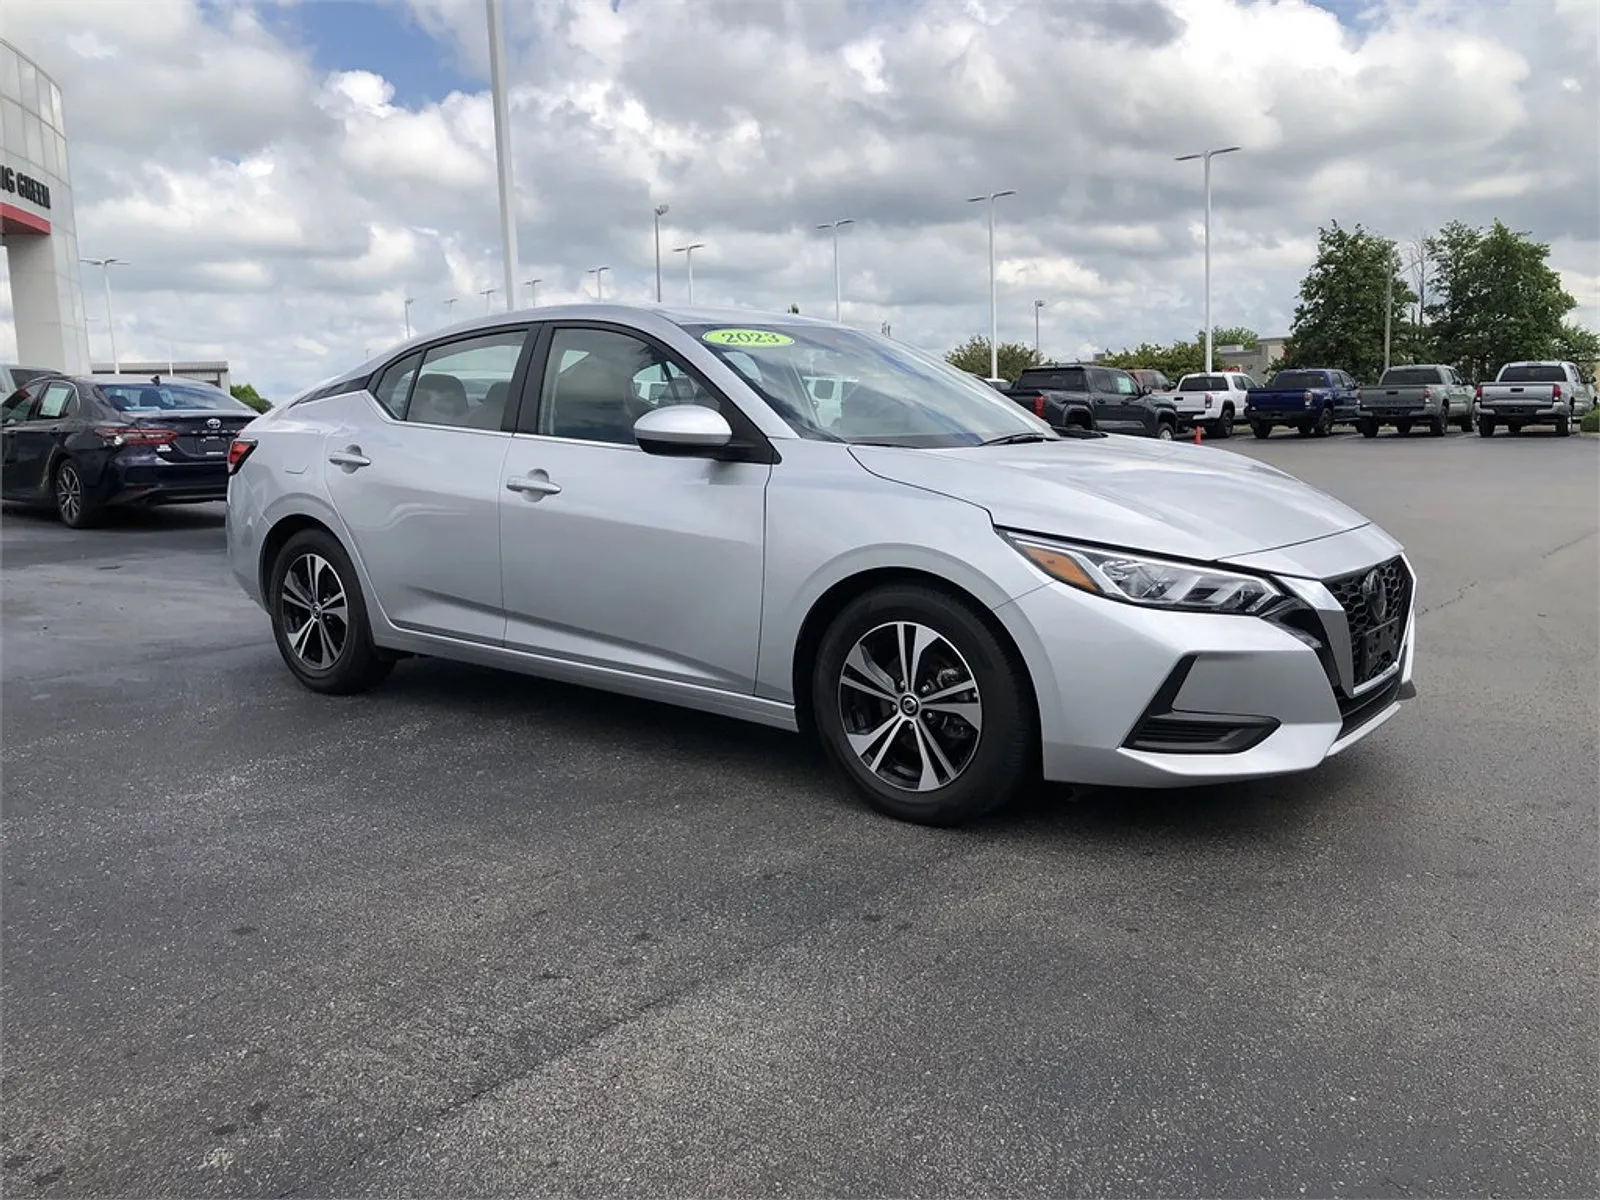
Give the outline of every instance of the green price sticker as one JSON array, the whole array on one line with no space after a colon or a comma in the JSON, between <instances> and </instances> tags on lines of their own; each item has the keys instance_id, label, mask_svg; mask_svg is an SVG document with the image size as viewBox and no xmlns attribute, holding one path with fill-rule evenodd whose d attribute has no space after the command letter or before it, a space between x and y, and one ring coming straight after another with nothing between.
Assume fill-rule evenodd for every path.
<instances>
[{"instance_id":1,"label":"green price sticker","mask_svg":"<svg viewBox=\"0 0 1600 1200\"><path fill-rule=\"evenodd\" d=\"M731 328L713 330L702 335L702 340L708 343L727 346L778 346L794 344L794 339L786 335L768 330Z\"/></svg>"}]
</instances>

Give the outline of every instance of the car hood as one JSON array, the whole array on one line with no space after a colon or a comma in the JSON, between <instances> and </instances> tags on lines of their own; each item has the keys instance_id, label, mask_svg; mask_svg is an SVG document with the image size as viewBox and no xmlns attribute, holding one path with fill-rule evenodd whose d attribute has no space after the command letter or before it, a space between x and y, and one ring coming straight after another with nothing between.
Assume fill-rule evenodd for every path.
<instances>
[{"instance_id":1,"label":"car hood","mask_svg":"<svg viewBox=\"0 0 1600 1200\"><path fill-rule=\"evenodd\" d=\"M1369 524L1358 512L1282 471L1239 455L1183 442L1167 442L1112 436L1014 445L933 450L854 445L852 452L863 467L879 477L979 505L1002 527L1101 544L1201 560L1221 560L1327 537Z\"/></svg>"}]
</instances>

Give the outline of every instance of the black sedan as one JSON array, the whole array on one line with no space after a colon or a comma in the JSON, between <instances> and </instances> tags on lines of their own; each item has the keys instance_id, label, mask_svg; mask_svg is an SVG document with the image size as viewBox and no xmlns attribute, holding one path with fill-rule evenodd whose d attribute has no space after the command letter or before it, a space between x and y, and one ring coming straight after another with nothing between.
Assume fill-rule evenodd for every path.
<instances>
[{"instance_id":1,"label":"black sedan","mask_svg":"<svg viewBox=\"0 0 1600 1200\"><path fill-rule=\"evenodd\" d=\"M218 388L196 381L174 378L80 377L48 375L32 380L6 398L0 408L0 443L3 447L0 497L54 508L67 526L78 529L91 525L109 506L187 503L223 500L227 495L227 454L234 435L257 415L253 410Z\"/></svg>"}]
</instances>

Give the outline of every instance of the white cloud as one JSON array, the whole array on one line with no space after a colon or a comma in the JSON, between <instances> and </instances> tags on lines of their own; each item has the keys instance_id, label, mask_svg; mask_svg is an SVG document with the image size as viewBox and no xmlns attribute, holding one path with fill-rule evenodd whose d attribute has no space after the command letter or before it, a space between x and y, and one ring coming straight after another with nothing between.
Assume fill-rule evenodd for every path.
<instances>
[{"instance_id":1,"label":"white cloud","mask_svg":"<svg viewBox=\"0 0 1600 1200\"><path fill-rule=\"evenodd\" d=\"M651 205L668 201L664 246L695 240L697 300L832 312L832 245L816 222L855 217L841 244L846 319L941 349L987 327L987 225L967 196L1012 187L998 220L1002 336L1031 341L1034 298L1043 299L1044 348L1059 354L1191 334L1200 324L1200 167L1174 155L1236 141L1246 149L1215 163L1214 318L1284 333L1319 225L1335 218L1407 238L1457 217L1480 224L1498 217L1547 241L1584 318L1600 316L1600 172L1593 147L1598 93L1593 75L1547 67L1552 45L1592 64L1600 50L1592 0L1509 6L1490 0L1385 0L1348 25L1304 0L1013 0L980 4L945 0L621 0L534 0L507 6L522 278L541 278L540 299L577 299L593 284L586 269L608 263L607 296L654 297ZM268 393L282 395L400 336L404 296L419 327L483 311L482 288L500 286L491 106L483 86L415 101L354 46L292 46L245 0L6 0L6 34L55 76L65 91L83 253L113 253L134 263L116 279L120 346L136 354L222 354ZM440 62L482 76L487 53L481 0L388 0L436 37ZM682 255L664 262L668 299L683 294ZM6 294L0 289L0 357L12 352Z\"/></svg>"}]
</instances>

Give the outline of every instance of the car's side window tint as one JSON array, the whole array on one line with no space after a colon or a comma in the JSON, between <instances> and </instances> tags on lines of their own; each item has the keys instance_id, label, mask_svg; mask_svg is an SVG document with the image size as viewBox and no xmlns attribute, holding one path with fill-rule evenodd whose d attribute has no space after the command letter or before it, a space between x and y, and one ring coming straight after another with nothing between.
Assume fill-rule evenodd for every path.
<instances>
[{"instance_id":1,"label":"car's side window tint","mask_svg":"<svg viewBox=\"0 0 1600 1200\"><path fill-rule=\"evenodd\" d=\"M0 423L9 424L26 419L34 397L27 386L18 389L6 399L0 411Z\"/></svg>"},{"instance_id":2,"label":"car's side window tint","mask_svg":"<svg viewBox=\"0 0 1600 1200\"><path fill-rule=\"evenodd\" d=\"M528 334L526 330L516 329L477 336L430 348L423 357L403 419L408 422L495 431L500 429L517 364Z\"/></svg>"},{"instance_id":3,"label":"car's side window tint","mask_svg":"<svg viewBox=\"0 0 1600 1200\"><path fill-rule=\"evenodd\" d=\"M1111 377L1116 393L1120 395L1133 395L1137 393L1138 389L1137 385L1131 377L1123 373L1114 373Z\"/></svg>"},{"instance_id":4,"label":"car's side window tint","mask_svg":"<svg viewBox=\"0 0 1600 1200\"><path fill-rule=\"evenodd\" d=\"M553 333L541 395L536 432L549 436L634 446L633 423L652 408L675 404L702 404L716 409L717 400L666 354L641 339L617 331L582 328L562 328Z\"/></svg>"},{"instance_id":5,"label":"car's side window tint","mask_svg":"<svg viewBox=\"0 0 1600 1200\"><path fill-rule=\"evenodd\" d=\"M403 419L418 366L421 361L421 354L417 353L406 357L393 364L383 373L374 389L375 396L390 414L398 419Z\"/></svg>"},{"instance_id":6,"label":"car's side window tint","mask_svg":"<svg viewBox=\"0 0 1600 1200\"><path fill-rule=\"evenodd\" d=\"M75 409L75 392L71 385L63 382L51 383L45 390L40 400L37 419L57 419L70 415Z\"/></svg>"}]
</instances>

